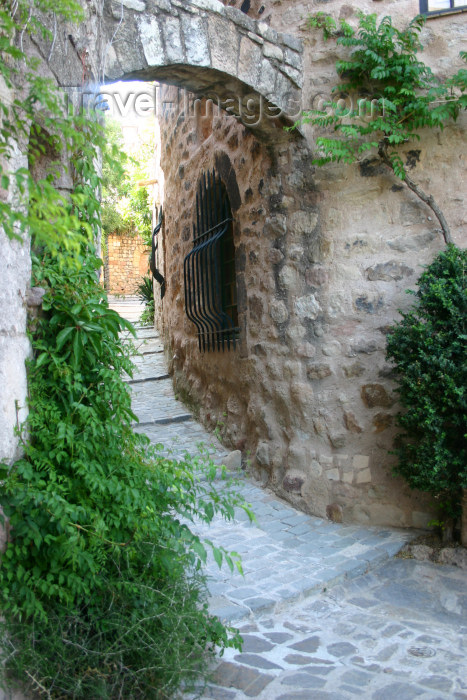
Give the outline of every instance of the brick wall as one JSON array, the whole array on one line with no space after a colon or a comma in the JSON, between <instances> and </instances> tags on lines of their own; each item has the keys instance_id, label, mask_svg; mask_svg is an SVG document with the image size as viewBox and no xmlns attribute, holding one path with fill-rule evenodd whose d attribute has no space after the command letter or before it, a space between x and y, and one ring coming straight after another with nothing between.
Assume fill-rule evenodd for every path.
<instances>
[{"instance_id":1,"label":"brick wall","mask_svg":"<svg viewBox=\"0 0 467 700\"><path fill-rule=\"evenodd\" d=\"M107 244L107 251L105 257L105 287L109 293L129 295L134 294L143 276L148 274L150 249L146 246L140 236L122 236L114 234L108 237Z\"/></svg>"}]
</instances>

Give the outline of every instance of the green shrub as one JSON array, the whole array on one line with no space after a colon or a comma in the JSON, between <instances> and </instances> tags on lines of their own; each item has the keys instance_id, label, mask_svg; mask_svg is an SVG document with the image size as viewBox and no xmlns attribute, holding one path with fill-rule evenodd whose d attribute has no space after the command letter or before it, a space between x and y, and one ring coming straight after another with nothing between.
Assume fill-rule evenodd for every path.
<instances>
[{"instance_id":1,"label":"green shrub","mask_svg":"<svg viewBox=\"0 0 467 700\"><path fill-rule=\"evenodd\" d=\"M141 316L140 320L143 325L154 325L155 303L152 277L144 276L141 283L137 286L138 297L145 303L145 308Z\"/></svg>"},{"instance_id":2,"label":"green shrub","mask_svg":"<svg viewBox=\"0 0 467 700\"><path fill-rule=\"evenodd\" d=\"M458 515L462 489L467 487L467 250L461 250L451 245L428 266L418 281L418 291L411 292L416 298L413 306L393 328L388 340L387 357L396 363L400 400L406 411L398 415L398 423L404 431L396 451L399 461L395 471L406 478L410 486L436 495L442 508L449 518Z\"/></svg>"},{"instance_id":3,"label":"green shrub","mask_svg":"<svg viewBox=\"0 0 467 700\"><path fill-rule=\"evenodd\" d=\"M88 251L80 266L65 267L45 253L34 261L34 283L46 288L43 307L47 315L36 323L32 339L34 357L29 365L29 434L24 443L24 456L11 467L2 467L0 503L11 524L12 537L0 566L0 603L4 617L0 643L8 678L26 678L29 691L45 688L51 697L94 698L170 698L182 682L188 687L202 676L214 647L239 646L239 637L207 612L205 578L201 566L206 555L204 544L191 532L186 522L198 518L209 522L217 511L231 519L235 505L243 505L228 485L216 486L214 465L188 458L178 463L163 458L144 435L134 434L130 391L121 374L132 372L131 347L123 345L118 333L132 326L109 308L95 273L101 262ZM214 557L234 565L230 556L215 548Z\"/></svg>"}]
</instances>

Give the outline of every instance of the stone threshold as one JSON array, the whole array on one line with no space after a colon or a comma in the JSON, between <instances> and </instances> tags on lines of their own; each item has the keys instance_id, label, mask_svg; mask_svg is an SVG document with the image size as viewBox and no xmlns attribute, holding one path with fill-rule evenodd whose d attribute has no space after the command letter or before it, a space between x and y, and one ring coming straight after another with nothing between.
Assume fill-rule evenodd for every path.
<instances>
[{"instance_id":1,"label":"stone threshold","mask_svg":"<svg viewBox=\"0 0 467 700\"><path fill-rule=\"evenodd\" d=\"M157 425L169 425L173 423L179 423L189 421L194 417L190 414L180 414L175 416L147 421L136 423L132 423L133 427L141 427Z\"/></svg>"},{"instance_id":2,"label":"stone threshold","mask_svg":"<svg viewBox=\"0 0 467 700\"><path fill-rule=\"evenodd\" d=\"M162 374L162 375L150 377L125 380L127 384L138 384L146 382L160 381L163 380L170 379L170 375L168 374Z\"/></svg>"}]
</instances>

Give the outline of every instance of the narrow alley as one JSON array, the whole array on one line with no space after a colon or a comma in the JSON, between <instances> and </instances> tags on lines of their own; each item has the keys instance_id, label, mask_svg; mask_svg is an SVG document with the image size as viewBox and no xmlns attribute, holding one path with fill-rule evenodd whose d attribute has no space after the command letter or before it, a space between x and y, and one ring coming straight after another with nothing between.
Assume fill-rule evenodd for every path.
<instances>
[{"instance_id":1,"label":"narrow alley","mask_svg":"<svg viewBox=\"0 0 467 700\"><path fill-rule=\"evenodd\" d=\"M242 653L229 649L213 672L213 679L201 698L219 700L242 700L253 697L262 700L344 700L359 696L375 700L442 700L467 698L467 581L463 570L395 556L415 533L407 531L336 524L301 513L259 486L238 469L239 490L251 505L258 521L251 525L243 514L230 523L217 518L210 528L199 526L197 532L229 550L236 550L242 557L244 575L231 574L226 566L220 570L212 559L208 566L211 611L239 628L245 641ZM151 328L138 326L136 373L131 381L134 410L140 421L136 429L146 433L153 443L163 443L165 452L176 458L186 452L195 453L200 442L209 448L217 464L230 463L234 466L236 455L225 450L218 441L193 419L188 409L175 397L158 333ZM112 307L134 323L141 312L136 299L112 299Z\"/></svg>"}]
</instances>

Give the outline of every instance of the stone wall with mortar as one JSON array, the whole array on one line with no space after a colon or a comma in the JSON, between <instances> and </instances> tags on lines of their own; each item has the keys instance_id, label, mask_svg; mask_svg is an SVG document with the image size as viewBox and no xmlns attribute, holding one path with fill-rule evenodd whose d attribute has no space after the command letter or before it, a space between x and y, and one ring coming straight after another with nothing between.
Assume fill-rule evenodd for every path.
<instances>
[{"instance_id":1,"label":"stone wall with mortar","mask_svg":"<svg viewBox=\"0 0 467 700\"><path fill-rule=\"evenodd\" d=\"M104 271L105 288L111 294L133 295L137 292L137 288L144 276L149 274L149 259L150 249L145 244L140 236L127 236L112 234L107 237Z\"/></svg>"},{"instance_id":2,"label":"stone wall with mortar","mask_svg":"<svg viewBox=\"0 0 467 700\"><path fill-rule=\"evenodd\" d=\"M433 517L428 497L411 491L403 481L392 476L393 457L388 454L395 435L394 418L398 408L391 366L385 361L385 337L389 326L412 300L403 291L414 284L423 267L444 246L430 211L375 161L368 159L357 166L331 165L318 169L310 165L315 134L307 129L304 139L264 145L232 117L207 113L203 102L190 110L167 88L166 101L172 107L162 117L162 165L166 179L164 253L168 291L163 303L163 322L177 388L197 408L202 419L212 427L220 425L226 443L241 450L262 482L308 512L364 523L422 527ZM183 258L191 248L195 191L201 172L215 167L222 173L231 197L234 220L241 343L237 353L199 353L194 328L184 313ZM465 169L460 143L465 141L467 121L464 114L457 124L439 133L425 133L419 145L405 148L404 157L414 179L434 194L451 223L454 240L462 247L466 246ZM305 43L303 106L313 106L318 96L327 95L335 82L336 47L302 27L307 14L323 7L313 2L270 2L263 16L274 28L296 33ZM462 65L456 56L465 46L467 15L430 19L422 35L427 48L423 58L437 71L449 73ZM415 2L385 2L384 7L368 1L356 5L335 1L326 4L326 10L355 23L357 8L392 15L401 26L417 13Z\"/></svg>"},{"instance_id":3,"label":"stone wall with mortar","mask_svg":"<svg viewBox=\"0 0 467 700\"><path fill-rule=\"evenodd\" d=\"M428 500L391 476L391 459L386 452L392 443L397 406L390 368L384 360L385 332L400 308L410 303L404 292L442 245L429 211L371 160L358 167L331 166L318 170L310 166L315 134L285 135L273 110L301 100L303 107L314 106L336 81L333 65L338 54L333 46L305 29L306 15L323 7L323 3L277 0L259 5L252 0L250 16L215 0L195 0L187 4L174 0L83 1L88 19L77 27L55 28L50 18L53 40L39 40L27 49L50 59L45 73L63 85L77 86L107 78L129 77L164 80L205 95L217 92L224 101L238 91L243 108L252 93L274 109L249 131L231 116L204 113L202 101L191 115L174 99L164 118L162 164L167 178L162 260L168 288L163 304L164 329L178 390L196 405L206 424L220 425L226 442L241 449L259 478L308 512L357 521L406 526L426 524L430 516ZM201 172L215 166L227 184L233 209L241 340L238 353L199 355L194 329L184 314L183 257L190 250L195 190ZM415 179L435 194L451 223L455 242L465 247L464 165L459 144L465 137L465 114L456 126L437 134L426 133L420 144L404 153ZM456 57L465 46L465 14L430 20L424 31L427 59L440 74L461 66ZM392 14L400 24L409 20L419 9L415 0L375 2L363 0L356 5L338 0L326 3L325 10L354 22L357 9ZM4 324L8 338L15 334L24 339L25 315L18 302ZM22 289L21 249L13 250L11 294ZM25 373L22 365L19 392L25 395ZM6 367L17 349L10 346Z\"/></svg>"}]
</instances>

